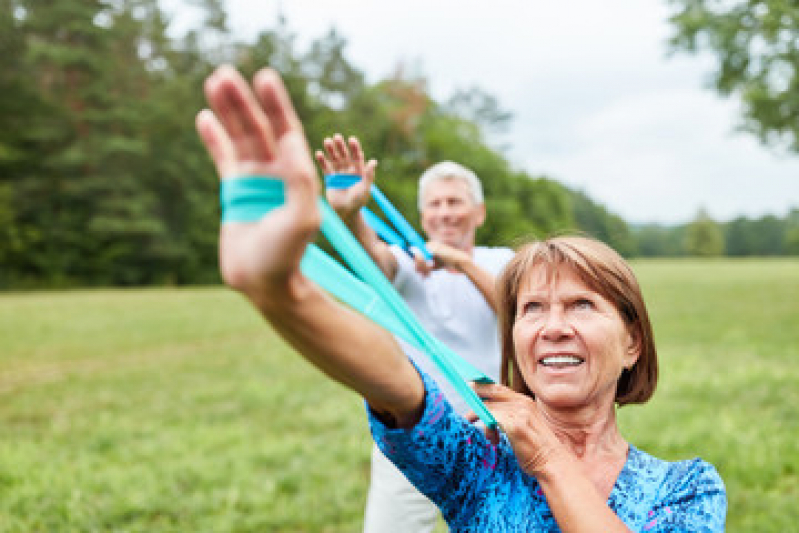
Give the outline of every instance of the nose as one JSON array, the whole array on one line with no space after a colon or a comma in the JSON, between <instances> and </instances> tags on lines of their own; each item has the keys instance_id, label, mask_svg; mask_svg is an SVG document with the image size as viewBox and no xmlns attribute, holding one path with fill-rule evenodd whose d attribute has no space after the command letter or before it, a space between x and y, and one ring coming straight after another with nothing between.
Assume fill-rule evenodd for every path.
<instances>
[{"instance_id":1,"label":"nose","mask_svg":"<svg viewBox=\"0 0 799 533\"><path fill-rule=\"evenodd\" d=\"M436 208L435 213L438 217L445 218L451 215L452 209L450 205L445 202L443 202Z\"/></svg>"},{"instance_id":2,"label":"nose","mask_svg":"<svg viewBox=\"0 0 799 533\"><path fill-rule=\"evenodd\" d=\"M551 341L558 341L568 338L573 335L574 331L571 325L568 321L563 310L556 306L550 309L546 316L546 319L541 332L541 336L546 340Z\"/></svg>"}]
</instances>

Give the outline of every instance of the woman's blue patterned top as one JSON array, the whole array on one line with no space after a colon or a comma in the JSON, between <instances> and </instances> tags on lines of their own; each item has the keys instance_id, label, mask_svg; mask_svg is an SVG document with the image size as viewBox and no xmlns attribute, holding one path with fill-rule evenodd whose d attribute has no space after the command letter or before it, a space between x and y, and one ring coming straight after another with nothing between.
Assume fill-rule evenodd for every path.
<instances>
[{"instance_id":1,"label":"woman's blue patterned top","mask_svg":"<svg viewBox=\"0 0 799 533\"><path fill-rule=\"evenodd\" d=\"M425 409L421 421L412 429L389 429L370 413L370 424L374 438L380 448L418 489L438 505L452 532L525 532L555 532L559 529L536 479L522 471L505 436L496 447L486 439L481 429L470 424L454 412L432 379L423 375L426 390ZM627 460L611 492L607 505L634 531L654 532L724 532L727 502L724 484L714 466L699 459L676 462L662 461L630 446Z\"/></svg>"}]
</instances>

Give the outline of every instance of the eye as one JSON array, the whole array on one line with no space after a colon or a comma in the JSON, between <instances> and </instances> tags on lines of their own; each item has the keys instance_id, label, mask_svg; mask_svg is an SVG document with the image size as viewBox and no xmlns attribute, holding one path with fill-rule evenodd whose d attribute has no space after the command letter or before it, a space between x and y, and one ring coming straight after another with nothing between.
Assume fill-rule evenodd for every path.
<instances>
[{"instance_id":1,"label":"eye","mask_svg":"<svg viewBox=\"0 0 799 533\"><path fill-rule=\"evenodd\" d=\"M543 308L542 302L537 301L529 301L524 303L522 307L522 315L525 315L540 312Z\"/></svg>"},{"instance_id":2,"label":"eye","mask_svg":"<svg viewBox=\"0 0 799 533\"><path fill-rule=\"evenodd\" d=\"M589 299L585 298L579 298L572 303L572 307L577 310L594 310L595 306L594 302Z\"/></svg>"}]
</instances>

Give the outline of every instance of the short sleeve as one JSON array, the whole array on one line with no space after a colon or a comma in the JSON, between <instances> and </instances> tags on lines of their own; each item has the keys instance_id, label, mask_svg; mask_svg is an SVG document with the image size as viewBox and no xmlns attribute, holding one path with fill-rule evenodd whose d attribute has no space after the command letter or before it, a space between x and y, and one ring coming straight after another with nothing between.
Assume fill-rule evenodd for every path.
<instances>
[{"instance_id":1,"label":"short sleeve","mask_svg":"<svg viewBox=\"0 0 799 533\"><path fill-rule=\"evenodd\" d=\"M512 249L504 247L476 247L474 250L474 260L479 266L495 276L499 276L510 261L514 257L515 253Z\"/></svg>"},{"instance_id":2,"label":"short sleeve","mask_svg":"<svg viewBox=\"0 0 799 533\"><path fill-rule=\"evenodd\" d=\"M408 280L409 276L415 272L415 265L413 261L403 249L396 245L392 245L388 248L397 261L397 270L395 276L391 281L395 288L400 289Z\"/></svg>"},{"instance_id":3,"label":"short sleeve","mask_svg":"<svg viewBox=\"0 0 799 533\"><path fill-rule=\"evenodd\" d=\"M681 462L669 474L668 489L665 494L649 513L642 531L646 533L684 532L701 533L709 533L724 532L725 526L727 506L726 491L721 477L712 465L699 459Z\"/></svg>"}]
</instances>

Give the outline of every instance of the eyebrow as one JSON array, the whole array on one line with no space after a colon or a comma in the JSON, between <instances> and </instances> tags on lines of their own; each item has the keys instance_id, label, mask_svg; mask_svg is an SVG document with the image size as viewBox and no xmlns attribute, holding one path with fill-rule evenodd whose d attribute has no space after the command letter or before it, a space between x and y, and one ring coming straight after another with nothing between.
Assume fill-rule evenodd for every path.
<instances>
[{"instance_id":1,"label":"eyebrow","mask_svg":"<svg viewBox=\"0 0 799 533\"><path fill-rule=\"evenodd\" d=\"M584 289L578 289L580 290L571 291L561 295L559 299L572 300L578 298L595 298L602 297L598 292ZM542 298L550 295L552 291L544 290L527 290L517 292L517 299Z\"/></svg>"}]
</instances>

